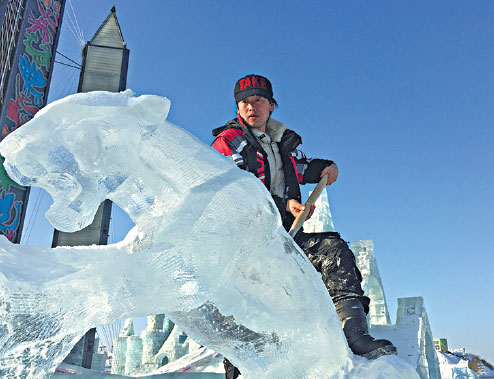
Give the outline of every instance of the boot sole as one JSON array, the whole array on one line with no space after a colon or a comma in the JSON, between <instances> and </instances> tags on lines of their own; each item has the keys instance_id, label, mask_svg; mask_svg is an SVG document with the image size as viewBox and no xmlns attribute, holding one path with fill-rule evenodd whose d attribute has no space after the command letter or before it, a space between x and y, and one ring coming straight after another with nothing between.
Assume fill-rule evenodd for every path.
<instances>
[{"instance_id":1,"label":"boot sole","mask_svg":"<svg viewBox=\"0 0 494 379\"><path fill-rule=\"evenodd\" d=\"M362 356L367 359L372 360L380 357L386 355L396 355L397 351L396 347L392 345L388 345L388 346L381 347L377 349L363 355Z\"/></svg>"}]
</instances>

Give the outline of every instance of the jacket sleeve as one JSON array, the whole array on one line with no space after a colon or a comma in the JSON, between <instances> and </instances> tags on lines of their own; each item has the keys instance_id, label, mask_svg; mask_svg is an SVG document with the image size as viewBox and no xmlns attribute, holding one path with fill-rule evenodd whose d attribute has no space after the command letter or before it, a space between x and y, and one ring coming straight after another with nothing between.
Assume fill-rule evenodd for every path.
<instances>
[{"instance_id":1,"label":"jacket sleeve","mask_svg":"<svg viewBox=\"0 0 494 379\"><path fill-rule=\"evenodd\" d=\"M212 145L217 151L226 156L230 156L232 155L232 151L226 139L226 138L220 136L215 139L215 140Z\"/></svg>"},{"instance_id":2,"label":"jacket sleeve","mask_svg":"<svg viewBox=\"0 0 494 379\"><path fill-rule=\"evenodd\" d=\"M219 135L215 140L212 145L217 151L226 156L230 156L236 165L240 168L246 170L248 169L244 160L243 156L239 153L235 147L235 142L230 141L230 139Z\"/></svg>"},{"instance_id":3,"label":"jacket sleeve","mask_svg":"<svg viewBox=\"0 0 494 379\"><path fill-rule=\"evenodd\" d=\"M303 174L303 178L300 184L313 183L319 183L320 179L321 172L329 165L333 164L333 161L329 160L321 159L313 159L311 160L307 159L307 165L305 169Z\"/></svg>"}]
</instances>

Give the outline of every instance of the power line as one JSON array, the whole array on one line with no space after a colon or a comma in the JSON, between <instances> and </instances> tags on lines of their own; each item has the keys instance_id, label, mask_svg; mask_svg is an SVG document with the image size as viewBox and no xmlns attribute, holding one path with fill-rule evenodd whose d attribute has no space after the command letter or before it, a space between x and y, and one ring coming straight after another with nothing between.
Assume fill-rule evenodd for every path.
<instances>
[{"instance_id":1,"label":"power line","mask_svg":"<svg viewBox=\"0 0 494 379\"><path fill-rule=\"evenodd\" d=\"M81 67L81 65L75 61L63 54L57 50L56 53L60 55L65 58L71 62L75 64L79 67Z\"/></svg>"},{"instance_id":2,"label":"power line","mask_svg":"<svg viewBox=\"0 0 494 379\"><path fill-rule=\"evenodd\" d=\"M66 66L74 68L78 70L81 70L81 67L79 67L68 64L58 61L55 60L55 63L61 64Z\"/></svg>"},{"instance_id":3,"label":"power line","mask_svg":"<svg viewBox=\"0 0 494 379\"><path fill-rule=\"evenodd\" d=\"M71 0L69 0L69 4L71 8L73 16L73 21L72 18L70 16L70 12L69 14L69 18L76 31L78 35L81 46L84 45L84 38L83 33L80 27L79 26L76 15L74 10L73 5ZM74 22L75 20L75 24L74 26Z\"/></svg>"}]
</instances>

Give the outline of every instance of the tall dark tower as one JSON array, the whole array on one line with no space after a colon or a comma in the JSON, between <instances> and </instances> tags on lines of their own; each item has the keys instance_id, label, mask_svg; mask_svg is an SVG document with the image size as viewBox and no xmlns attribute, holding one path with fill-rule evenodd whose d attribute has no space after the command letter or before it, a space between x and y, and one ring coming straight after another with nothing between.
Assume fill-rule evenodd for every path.
<instances>
[{"instance_id":1,"label":"tall dark tower","mask_svg":"<svg viewBox=\"0 0 494 379\"><path fill-rule=\"evenodd\" d=\"M46 103L60 30L65 0L0 0L0 123L1 139L31 119ZM0 232L13 242L19 243L26 208L29 189L14 182L9 179L1 163L0 165ZM4 158L0 157L0 164Z\"/></svg>"},{"instance_id":2,"label":"tall dark tower","mask_svg":"<svg viewBox=\"0 0 494 379\"><path fill-rule=\"evenodd\" d=\"M114 92L125 90L129 57L129 51L123 38L116 14L114 6L93 37L83 48L82 55L82 66L78 88L78 92L87 92L99 90ZM68 233L55 230L52 247L61 246L75 246L96 244L101 245L107 245L112 204L110 200L105 200L100 206L92 223L82 230L72 233ZM92 356L95 337L95 327L87 332L84 338L76 346L66 359L66 362L79 365L91 369L92 361Z\"/></svg>"},{"instance_id":3,"label":"tall dark tower","mask_svg":"<svg viewBox=\"0 0 494 379\"><path fill-rule=\"evenodd\" d=\"M129 56L129 52L123 38L116 14L115 6L89 42L84 46L83 51L82 67L78 89L78 92L86 92L100 90L115 92L119 92L126 89L126 84Z\"/></svg>"},{"instance_id":4,"label":"tall dark tower","mask_svg":"<svg viewBox=\"0 0 494 379\"><path fill-rule=\"evenodd\" d=\"M115 6L89 42L83 47L82 58L82 66L78 88L78 92L87 92L99 90L118 92L126 89L126 83L129 53L123 38L116 14ZM102 245L107 244L111 211L111 202L107 200L100 205L92 224L80 231L73 233L66 233L55 230L52 246L75 246L97 244Z\"/></svg>"}]
</instances>

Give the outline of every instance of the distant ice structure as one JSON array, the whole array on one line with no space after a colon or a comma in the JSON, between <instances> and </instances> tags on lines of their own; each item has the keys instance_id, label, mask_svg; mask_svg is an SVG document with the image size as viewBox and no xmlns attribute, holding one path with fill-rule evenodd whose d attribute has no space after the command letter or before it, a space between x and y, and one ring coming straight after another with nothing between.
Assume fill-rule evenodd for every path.
<instances>
[{"instance_id":1,"label":"distant ice structure","mask_svg":"<svg viewBox=\"0 0 494 379\"><path fill-rule=\"evenodd\" d=\"M112 373L119 374L125 374L127 351L127 341L130 336L134 335L134 327L132 318L125 319L124 325L119 335L113 342L112 369ZM132 354L132 352L129 353Z\"/></svg>"},{"instance_id":2,"label":"distant ice structure","mask_svg":"<svg viewBox=\"0 0 494 379\"><path fill-rule=\"evenodd\" d=\"M414 366L421 379L440 379L439 363L435 353L432 338L432 333L423 302L422 297L398 298L397 324L391 324L383 286L377 263L372 240L361 240L350 243L350 248L355 255L357 264L362 275L362 287L366 296L371 299L368 320L371 333L375 338L384 338L392 341L397 348L399 356ZM327 219L332 221L326 194L326 196L316 208L317 216L314 222L308 227L304 223L304 231L309 232L321 232L326 231Z\"/></svg>"},{"instance_id":3,"label":"distant ice structure","mask_svg":"<svg viewBox=\"0 0 494 379\"><path fill-rule=\"evenodd\" d=\"M123 375L140 376L171 372L214 372L224 374L223 361L223 356L196 343L191 339L167 318L163 315L148 316L147 328L139 336L129 333L132 329L128 327L128 332L118 338L115 346L119 346L117 359L112 368L112 373Z\"/></svg>"},{"instance_id":4,"label":"distant ice structure","mask_svg":"<svg viewBox=\"0 0 494 379\"><path fill-rule=\"evenodd\" d=\"M5 238L0 239L0 376L4 378L23 377L47 377L88 329L124 318L165 313L197 342L224 354L242 371L244 377L298 379L351 377L358 372L369 378L415 378L412 368L396 357L385 357L372 362L350 355L337 315L319 274L283 228L277 209L269 193L259 180L180 128L166 121L170 105L168 99L149 95L134 97L131 91L120 93L96 92L73 95L48 105L29 122L5 138L0 145L0 153L6 158L5 165L10 176L22 185L43 187L55 200L46 216L57 229L70 232L83 228L91 222L100 203L107 197L129 214L136 225L122 242L114 245L48 249L10 244Z\"/></svg>"},{"instance_id":5,"label":"distant ice structure","mask_svg":"<svg viewBox=\"0 0 494 379\"><path fill-rule=\"evenodd\" d=\"M156 357L162 361L166 358L170 362L175 361L180 358L186 355L195 350L199 349L200 345L188 338L187 334L180 330L180 328L176 325L175 325L169 337L159 350ZM154 368L160 368L157 364Z\"/></svg>"},{"instance_id":6,"label":"distant ice structure","mask_svg":"<svg viewBox=\"0 0 494 379\"><path fill-rule=\"evenodd\" d=\"M147 327L142 332L140 336L134 334L132 319L127 320L128 326L121 335L115 340L115 361L112 367L112 373L123 375L140 375L152 373L159 369L159 372L164 372L163 366L174 361L174 367L177 367L176 361L185 356L190 354L190 359L196 359L199 354L201 346L193 341L167 318L163 314L147 317ZM186 366L188 372L192 372L197 369L215 372L214 370L208 370L208 367L204 367L204 357L202 357L202 365L198 366L192 367L190 361ZM218 358L213 364L218 367ZM214 356L221 356L221 354L214 354ZM221 369L222 367L222 357L221 359Z\"/></svg>"},{"instance_id":7,"label":"distant ice structure","mask_svg":"<svg viewBox=\"0 0 494 379\"><path fill-rule=\"evenodd\" d=\"M335 232L331 213L329 205L328 197L326 189L323 189L322 193L315 203L316 207L314 213L310 219L305 222L303 226L306 233L322 232Z\"/></svg>"},{"instance_id":8,"label":"distant ice structure","mask_svg":"<svg viewBox=\"0 0 494 379\"><path fill-rule=\"evenodd\" d=\"M477 379L480 377L469 367L471 361L465 357L460 356L462 355L446 352L442 352L438 351L436 352L440 366L441 379ZM494 377L494 370L485 370L485 377Z\"/></svg>"},{"instance_id":9,"label":"distant ice structure","mask_svg":"<svg viewBox=\"0 0 494 379\"><path fill-rule=\"evenodd\" d=\"M371 325L371 331L372 335L377 338L386 338L392 340L398 349L398 355L415 367L421 379L441 379L439 364L434 347L432 333L422 297L398 298L397 322L393 325Z\"/></svg>"},{"instance_id":10,"label":"distant ice structure","mask_svg":"<svg viewBox=\"0 0 494 379\"><path fill-rule=\"evenodd\" d=\"M386 301L384 290L375 255L373 241L371 240L361 240L350 243L350 248L356 257L357 265L362 275L362 288L367 296L371 299L368 320L372 325L386 325L391 323Z\"/></svg>"},{"instance_id":11,"label":"distant ice structure","mask_svg":"<svg viewBox=\"0 0 494 379\"><path fill-rule=\"evenodd\" d=\"M143 341L143 346L141 363L142 371L147 372L159 367L164 363L164 359L170 359L166 357L157 356L161 348L167 339L168 339L173 328L173 324L169 323L164 314L159 315L147 316L147 327L141 334L141 338Z\"/></svg>"},{"instance_id":12,"label":"distant ice structure","mask_svg":"<svg viewBox=\"0 0 494 379\"><path fill-rule=\"evenodd\" d=\"M441 379L440 370L433 343L433 337L422 297L398 298L397 324L391 324L384 291L376 259L372 240L353 241L350 246L356 257L357 264L362 274L362 285L364 292L371 300L368 318L371 334L376 338L383 338L391 340L397 348L399 356L414 366L421 379Z\"/></svg>"}]
</instances>

